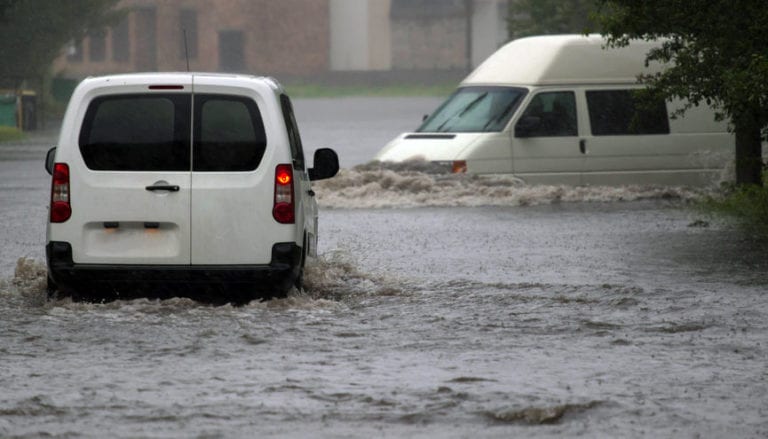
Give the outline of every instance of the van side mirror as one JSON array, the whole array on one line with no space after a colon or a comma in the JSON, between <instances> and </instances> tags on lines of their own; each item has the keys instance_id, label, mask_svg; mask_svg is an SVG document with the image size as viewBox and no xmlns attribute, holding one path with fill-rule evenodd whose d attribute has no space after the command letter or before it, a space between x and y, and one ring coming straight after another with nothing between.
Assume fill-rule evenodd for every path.
<instances>
[{"instance_id":1,"label":"van side mirror","mask_svg":"<svg viewBox=\"0 0 768 439\"><path fill-rule=\"evenodd\" d=\"M45 167L46 170L51 176L53 173L55 157L56 147L52 147L54 148L49 149L46 156Z\"/></svg>"},{"instance_id":2,"label":"van side mirror","mask_svg":"<svg viewBox=\"0 0 768 439\"><path fill-rule=\"evenodd\" d=\"M315 151L314 156L314 167L309 169L308 172L309 178L313 181L327 179L337 175L339 168L339 162L337 154L334 150L327 148L322 148Z\"/></svg>"},{"instance_id":3,"label":"van side mirror","mask_svg":"<svg viewBox=\"0 0 768 439\"><path fill-rule=\"evenodd\" d=\"M520 119L515 126L515 137L524 138L531 137L531 134L539 129L541 122L541 118L534 116L525 116Z\"/></svg>"}]
</instances>

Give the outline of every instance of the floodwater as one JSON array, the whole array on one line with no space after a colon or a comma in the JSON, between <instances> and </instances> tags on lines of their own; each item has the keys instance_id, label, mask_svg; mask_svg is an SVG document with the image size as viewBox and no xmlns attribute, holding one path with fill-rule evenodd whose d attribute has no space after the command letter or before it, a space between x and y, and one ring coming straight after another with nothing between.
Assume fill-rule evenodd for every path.
<instances>
[{"instance_id":1,"label":"floodwater","mask_svg":"<svg viewBox=\"0 0 768 439\"><path fill-rule=\"evenodd\" d=\"M98 304L45 300L43 252L48 180L41 163L50 137L0 149L0 437L445 437L768 437L768 248L695 211L689 203L702 193L682 188L617 188L529 187L511 178L443 177L418 167L359 166L398 131L412 128L437 103L429 99L348 99L297 100L296 109L308 149L329 145L338 149L346 168L338 178L315 186L321 206L319 258L308 267L305 292L294 291L285 299L237 307L208 305L184 299L120 301Z\"/></svg>"}]
</instances>

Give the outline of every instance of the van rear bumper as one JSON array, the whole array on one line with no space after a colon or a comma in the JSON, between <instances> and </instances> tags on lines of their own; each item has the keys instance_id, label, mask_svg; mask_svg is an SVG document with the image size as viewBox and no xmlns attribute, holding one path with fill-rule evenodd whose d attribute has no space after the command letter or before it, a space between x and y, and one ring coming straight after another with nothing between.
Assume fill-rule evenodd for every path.
<instances>
[{"instance_id":1,"label":"van rear bumper","mask_svg":"<svg viewBox=\"0 0 768 439\"><path fill-rule=\"evenodd\" d=\"M71 246L65 242L50 242L46 247L46 256L49 276L54 282L59 293L76 296L86 296L147 297L187 296L218 301L227 301L234 295L259 297L283 297L294 284L300 272L302 248L293 243L280 243L273 245L271 262L266 265L133 265L111 264L78 264L73 262Z\"/></svg>"}]
</instances>

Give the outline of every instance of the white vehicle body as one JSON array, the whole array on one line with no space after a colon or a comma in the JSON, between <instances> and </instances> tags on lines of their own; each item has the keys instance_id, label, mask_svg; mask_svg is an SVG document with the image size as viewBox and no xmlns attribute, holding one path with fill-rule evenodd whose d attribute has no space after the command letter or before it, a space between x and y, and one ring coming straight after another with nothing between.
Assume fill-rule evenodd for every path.
<instances>
[{"instance_id":1,"label":"white vehicle body","mask_svg":"<svg viewBox=\"0 0 768 439\"><path fill-rule=\"evenodd\" d=\"M315 254L317 235L317 207L310 185L310 175L325 179L336 171L321 172L307 168L290 101L274 79L237 75L190 73L150 73L87 78L75 89L64 118L57 147L49 156L47 165L53 176L51 216L47 229L47 255L51 288L67 293L97 288L106 283L110 292L121 293L120 283L149 282L155 285L176 282L194 284L241 283L248 291L282 296L291 285L300 283L304 259ZM61 181L66 170L66 187Z\"/></svg>"},{"instance_id":2,"label":"white vehicle body","mask_svg":"<svg viewBox=\"0 0 768 439\"><path fill-rule=\"evenodd\" d=\"M734 157L734 139L724 122L715 122L714 111L707 107L692 107L682 117L670 118L670 114L683 106L682 102L656 102L653 111L639 110L633 90L639 89L638 76L660 71L660 65L645 66L645 56L654 44L634 41L627 48L606 48L601 36L562 35L522 38L502 47L462 81L455 93L414 132L401 134L374 156L376 160L398 162L417 159L453 164L454 171L513 174L530 183L563 184L668 184L701 185L712 182Z\"/></svg>"}]
</instances>

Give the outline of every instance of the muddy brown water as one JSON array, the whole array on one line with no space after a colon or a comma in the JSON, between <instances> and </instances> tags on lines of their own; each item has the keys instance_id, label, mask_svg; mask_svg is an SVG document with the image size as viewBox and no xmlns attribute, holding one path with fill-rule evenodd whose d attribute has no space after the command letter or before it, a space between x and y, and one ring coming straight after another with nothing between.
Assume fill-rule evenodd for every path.
<instances>
[{"instance_id":1,"label":"muddy brown water","mask_svg":"<svg viewBox=\"0 0 768 439\"><path fill-rule=\"evenodd\" d=\"M284 299L238 307L213 306L184 299L119 301L103 304L45 300L42 257L48 182L36 157L46 146L41 142L0 151L0 437L574 437L768 437L768 288L766 246L689 208L697 193L678 188L531 188L511 180L448 181L414 170L348 169L338 183L317 188L321 203L319 258L308 267L307 288ZM305 108L323 105L313 100Z\"/></svg>"}]
</instances>

